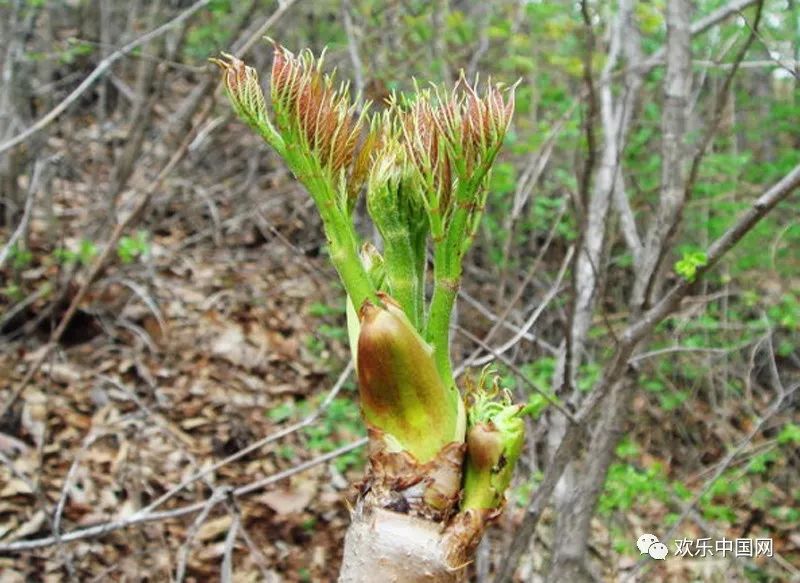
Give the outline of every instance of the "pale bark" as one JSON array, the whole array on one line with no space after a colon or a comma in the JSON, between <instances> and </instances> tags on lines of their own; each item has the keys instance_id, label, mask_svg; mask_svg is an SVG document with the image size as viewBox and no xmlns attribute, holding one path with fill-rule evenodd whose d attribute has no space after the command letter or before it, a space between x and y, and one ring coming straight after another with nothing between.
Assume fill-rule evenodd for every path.
<instances>
[{"instance_id":1,"label":"pale bark","mask_svg":"<svg viewBox=\"0 0 800 583\"><path fill-rule=\"evenodd\" d=\"M732 1L693 23L691 27L691 35L693 36L701 34L733 15L741 13L741 11L757 2L759 0L732 0ZM643 73L649 71L661 63L665 55L665 48L663 47L653 53L646 61L642 63L641 68Z\"/></svg>"},{"instance_id":2,"label":"pale bark","mask_svg":"<svg viewBox=\"0 0 800 583\"><path fill-rule=\"evenodd\" d=\"M691 81L691 32L689 18L691 6L689 0L670 0L666 6L667 36L666 57L667 61L661 130L662 134L662 167L659 203L655 216L648 229L640 261L637 266L631 303L634 312L640 312L651 299L651 291L669 241L679 221L685 200L687 170L683 160L686 152L685 142Z\"/></svg>"},{"instance_id":3,"label":"pale bark","mask_svg":"<svg viewBox=\"0 0 800 583\"><path fill-rule=\"evenodd\" d=\"M21 29L21 2L13 2L0 9L0 37L6 40L0 44L0 57L2 64L0 71L0 140L9 139L23 121L18 107L28 98L22 85L18 83L20 63L23 57L24 48L22 40L23 35ZM0 192L3 196L0 202L0 225L12 225L22 211L23 201L18 182L18 178L24 167L23 155L19 152L12 152L8 155L0 156Z\"/></svg>"},{"instance_id":4,"label":"pale bark","mask_svg":"<svg viewBox=\"0 0 800 583\"><path fill-rule=\"evenodd\" d=\"M571 377L569 385L574 387L574 376L581 362L591 321L598 289L600 266L605 245L609 209L613 197L620 212L626 238L636 254L641 245L633 216L624 191L620 163L621 155L631 124L634 103L642 84L642 77L637 71L637 65L641 55L638 32L633 21L633 0L620 0L618 14L613 23L608 57L600 78L600 115L603 131L603 138L600 163L593 185L589 202L583 245L576 259L575 291L576 297L570 333L572 344L569 367ZM613 100L612 76L622 54L628 65L622 99Z\"/></svg>"},{"instance_id":5,"label":"pale bark","mask_svg":"<svg viewBox=\"0 0 800 583\"><path fill-rule=\"evenodd\" d=\"M632 249L637 272L634 294L643 294L648 285L639 285L650 280L657 269L664 245L676 222L684 201L685 172L682 159L690 81L690 45L689 8L687 0L669 0L667 7L667 63L664 112L662 126L662 185L661 202L656 220L652 222L644 246L640 243L621 183L620 159L625 135L630 126L632 104L628 102L641 86L641 77L630 72L626 77L626 88L617 104L613 103L610 83L602 83L601 106L604 137L603 161L598 173L596 188L605 188L606 198L616 191L615 198L621 213L621 222L628 244ZM593 436L584 455L568 467L556 494L558 517L549 580L591 581L596 578L587 561L587 547L590 536L591 521L622 426L626 405L622 392L623 379L618 379L613 385L602 415L592 431ZM631 1L623 0L620 4L608 61L613 64L616 60L616 52L624 44L629 71L635 71L641 54L637 30L632 21L633 13ZM573 326L573 372L581 362L577 348L583 349L593 308L590 302L586 302L586 314L576 308ZM578 276L587 279L577 290L579 303L581 290L589 286L594 298L596 274L578 272Z\"/></svg>"},{"instance_id":6,"label":"pale bark","mask_svg":"<svg viewBox=\"0 0 800 583\"><path fill-rule=\"evenodd\" d=\"M601 158L590 199L582 252L577 259L575 281L575 301L570 333L572 344L568 362L560 362L554 384L557 388L566 380L574 392L570 397L574 403L580 396L575 388L577 374L585 348L599 286L599 276L606 239L608 214L612 196L620 216L627 242L638 261L641 246L634 218L623 187L620 159L631 124L635 100L643 82L636 66L641 58L640 40L633 18L633 4L631 0L620 0L618 12L612 25L608 59L600 77L600 115L603 131ZM557 520L549 579L579 581L592 579L584 560L594 503L585 495L586 483L580 479L585 470L579 461L567 466L555 492ZM628 64L622 97L615 101L612 89L612 74L623 54ZM550 450L554 452L566 432L565 420L559 415L552 415L548 438ZM565 369L572 378L564 379Z\"/></svg>"},{"instance_id":7,"label":"pale bark","mask_svg":"<svg viewBox=\"0 0 800 583\"><path fill-rule=\"evenodd\" d=\"M597 423L587 446L584 465L578 482L573 478L569 483L576 506L562 500L564 512L561 527L569 536L568 524L584 534L584 545L574 545L580 537L571 535L566 544L556 535L555 559L567 559L550 572L550 579L576 581L593 576L584 565L590 523L615 446L621 434L634 379L625 377L626 371L633 372L628 365L629 358L635 353L636 345L664 318L674 311L692 286L685 281L676 285L658 301L659 294L650 296L651 310L641 304L625 333L620 336L615 356L605 365L603 377L583 404L577 416L582 424L590 424L601 404L603 413ZM508 581L539 520L559 474L564 474L569 460L579 456L586 427L575 425L568 428L552 458L542 483L529 506L527 515L503 564L496 581ZM798 167L756 201L751 209L719 239L708 248L708 263L698 274L698 279L776 204L800 184L800 167ZM619 204L618 210L625 239L635 258L637 278L644 278L644 272L650 280L658 274L659 257L648 271L638 269L644 259L635 257L642 252L629 208ZM686 62L690 35L704 30L732 13L730 6L752 5L755 1L732 3L691 27L688 35L683 28L678 34L685 51L672 51L673 68ZM664 204L659 213L663 223L672 223L662 238L657 238L659 256L663 252L678 221L686 188ZM686 184L687 171L680 167L676 174L665 180L665 186ZM665 171L681 161L679 156L670 151L665 160ZM669 137L668 148L680 147L680 139ZM652 67L649 60L637 69L642 73ZM628 203L614 192L614 203ZM686 11L676 15L681 23L686 21ZM680 114L673 99L671 114ZM649 290L649 284L642 289Z\"/></svg>"},{"instance_id":8,"label":"pale bark","mask_svg":"<svg viewBox=\"0 0 800 583\"><path fill-rule=\"evenodd\" d=\"M499 583L510 581L521 556L526 549L558 480L563 473L568 461L577 455L584 440L587 424L597 413L601 404L605 404L612 389L618 385L628 367L636 346L661 322L676 310L682 301L694 287L694 283L681 279L651 308L630 324L620 336L615 353L605 366L603 375L576 415L577 422L570 425L552 457L538 488L528 506L525 519L516 532L514 540L507 554L500 563L499 572L495 580ZM713 242L707 250L707 263L697 269L696 279L700 280L760 221L782 201L786 199L800 187L800 165L797 165L783 178L758 198L752 204L724 234Z\"/></svg>"},{"instance_id":9,"label":"pale bark","mask_svg":"<svg viewBox=\"0 0 800 583\"><path fill-rule=\"evenodd\" d=\"M692 164L693 170L687 171L688 164L684 163L686 126L691 108L689 101L690 34L685 0L674 0L668 7L667 77L665 83L665 108L661 124L665 132L663 145L662 188L659 210L650 226L649 234L660 233L647 241L643 256L637 264L634 292L631 303L632 322L637 318L645 304L654 303L661 296L660 288L663 281L663 260L671 250L675 231L680 224L682 210L695 178L695 168L718 126L725 107L731 79L737 68L732 69L718 100L717 109ZM613 459L613 453L624 431L624 423L630 407L630 393L635 384L635 370L628 373L613 386L595 430L586 455L587 465L575 490L576 497L580 496L584 508L588 509L575 528L584 532L588 540L591 517L601 493L608 469ZM752 33L750 38L738 55L737 62L742 60L754 37ZM761 3L753 27L757 28L759 22ZM647 290L644 295L637 295L637 290ZM667 137L667 127L673 132Z\"/></svg>"},{"instance_id":10,"label":"pale bark","mask_svg":"<svg viewBox=\"0 0 800 583\"><path fill-rule=\"evenodd\" d=\"M463 510L456 513L462 482L465 444L457 442L448 443L429 463L421 464L406 451L392 451L381 430L369 427L369 465L351 516L351 524L347 531L339 581L343 583L373 582L377 577L398 583L436 582L455 583L465 580L467 566L471 561L487 522L498 513L492 510Z\"/></svg>"},{"instance_id":11,"label":"pale bark","mask_svg":"<svg viewBox=\"0 0 800 583\"><path fill-rule=\"evenodd\" d=\"M690 193L699 161L718 127L724 110L732 76L736 71L735 65L726 80L712 120L688 171L689 164L684 163L686 127L690 110L689 97L691 51L687 9L689 4L683 0L677 0L668 5L667 77L665 83L665 106L662 120L663 138L662 190L658 211L650 225L649 237L635 262L635 283L631 309L631 321L635 323L646 305L655 303L661 295L660 288L663 281L664 259L671 250L675 232L679 225L686 196ZM577 573L573 580L582 572L574 563L583 559L590 532L591 520L617 445L624 431L624 423L630 407L630 394L636 382L635 371L628 367L612 384L601 415L594 429L577 479L572 485L570 500L572 504L567 506L564 517L566 535L575 543L578 535L582 537L582 545L576 544L566 549L573 559L556 563L560 557L556 554L552 572L562 576L572 570ZM755 37L754 31L739 53L735 63L741 62ZM762 4L760 2L752 30L758 28ZM557 533L556 540L565 535Z\"/></svg>"},{"instance_id":12,"label":"pale bark","mask_svg":"<svg viewBox=\"0 0 800 583\"><path fill-rule=\"evenodd\" d=\"M340 583L372 583L377 580L401 583L431 582L436 583L454 583L466 580L466 559L457 546L457 540L447 536L441 524L431 521L379 508L368 508L360 507L353 512L351 525L346 534L343 561L339 579Z\"/></svg>"}]
</instances>

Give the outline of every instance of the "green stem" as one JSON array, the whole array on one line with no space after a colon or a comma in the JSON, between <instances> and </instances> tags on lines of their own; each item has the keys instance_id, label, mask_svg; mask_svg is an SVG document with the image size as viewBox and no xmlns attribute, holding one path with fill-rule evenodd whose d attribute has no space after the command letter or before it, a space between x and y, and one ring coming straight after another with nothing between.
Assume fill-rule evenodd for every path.
<instances>
[{"instance_id":1,"label":"green stem","mask_svg":"<svg viewBox=\"0 0 800 583\"><path fill-rule=\"evenodd\" d=\"M450 335L449 326L452 312L459 285L459 277L451 278L441 272L435 264L434 269L434 289L429 311L426 335L426 340L434 347L434 355L440 375L451 382L453 378L449 343Z\"/></svg>"},{"instance_id":2,"label":"green stem","mask_svg":"<svg viewBox=\"0 0 800 583\"><path fill-rule=\"evenodd\" d=\"M427 263L426 252L426 246L428 233L427 229L420 229L411 233L411 240L412 258L414 266L417 284L416 295L416 318L418 330L423 330L425 323L425 302L426 268Z\"/></svg>"},{"instance_id":3,"label":"green stem","mask_svg":"<svg viewBox=\"0 0 800 583\"><path fill-rule=\"evenodd\" d=\"M257 131L264 141L274 148L281 157L285 157L286 149L284 141L269 121L269 120L249 120L251 126Z\"/></svg>"},{"instance_id":4,"label":"green stem","mask_svg":"<svg viewBox=\"0 0 800 583\"><path fill-rule=\"evenodd\" d=\"M359 254L359 240L349 214L337 204L338 196L335 188L326 177L316 161L310 159L290 146L285 151L285 158L290 168L298 179L305 185L316 205L322 219L330 250L331 260L357 313L366 299L376 303L378 302L375 288L361 261Z\"/></svg>"},{"instance_id":5,"label":"green stem","mask_svg":"<svg viewBox=\"0 0 800 583\"><path fill-rule=\"evenodd\" d=\"M458 289L460 278L460 260L451 261L444 229L444 222L438 212L429 213L430 229L434 245L434 289L428 312L425 333L425 339L434 349L433 357L439 374L448 388L448 395L457 419L455 440L460 441L464 439L466 427L466 416L463 401L456 386L452 370L449 341L450 337L449 328L450 320ZM421 273L424 274L425 264L424 240L422 246L417 248L418 262L421 266Z\"/></svg>"},{"instance_id":6,"label":"green stem","mask_svg":"<svg viewBox=\"0 0 800 583\"><path fill-rule=\"evenodd\" d=\"M472 509L488 509L495 508L497 504L497 495L493 487L492 480L492 475L490 471L482 471L476 468L472 462L468 459L464 477L463 497L460 506L461 511Z\"/></svg>"},{"instance_id":7,"label":"green stem","mask_svg":"<svg viewBox=\"0 0 800 583\"><path fill-rule=\"evenodd\" d=\"M443 378L452 379L452 367L450 359L449 326L461 278L461 265L463 257L464 240L469 214L466 208L457 205L446 232L442 231L434 235L434 290L429 311L426 334L426 338L434 347L438 366Z\"/></svg>"},{"instance_id":8,"label":"green stem","mask_svg":"<svg viewBox=\"0 0 800 583\"><path fill-rule=\"evenodd\" d=\"M352 300L356 312L367 299L375 303L377 299L374 286L362 264L359 254L358 238L351 222L335 209L329 213L321 213L329 243L331 259L341 279L347 294Z\"/></svg>"},{"instance_id":9,"label":"green stem","mask_svg":"<svg viewBox=\"0 0 800 583\"><path fill-rule=\"evenodd\" d=\"M422 326L419 317L419 289L422 283L416 268L413 248L410 239L408 227L403 225L389 226L384 225L381 235L384 241L384 264L392 296L400 305L416 330Z\"/></svg>"}]
</instances>

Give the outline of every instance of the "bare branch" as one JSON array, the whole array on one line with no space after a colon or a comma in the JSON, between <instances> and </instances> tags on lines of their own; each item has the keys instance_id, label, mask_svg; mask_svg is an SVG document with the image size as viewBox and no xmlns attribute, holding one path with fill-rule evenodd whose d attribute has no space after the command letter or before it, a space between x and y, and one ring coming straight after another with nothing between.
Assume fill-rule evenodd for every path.
<instances>
[{"instance_id":1,"label":"bare branch","mask_svg":"<svg viewBox=\"0 0 800 583\"><path fill-rule=\"evenodd\" d=\"M459 291L459 298L464 298L495 323L483 339L483 343L488 343L502 326L519 333L520 328L510 324L507 320L513 308L520 299L537 272L540 264L551 244L566 209L566 204L562 204L558 215L553 221L545 241L539 250L537 255L521 283L518 284L516 293L506 304L505 309L499 317L495 317L482 303L474 299L461 289ZM456 377L460 376L481 352L481 348L477 347L454 371ZM522 337L532 341L537 341L536 337L526 333ZM547 345L549 351L554 352L554 347Z\"/></svg>"},{"instance_id":2,"label":"bare branch","mask_svg":"<svg viewBox=\"0 0 800 583\"><path fill-rule=\"evenodd\" d=\"M0 544L0 552L16 552L32 550L49 546L59 543L66 543L89 538L95 538L131 526L181 517L201 511L209 504L209 500L213 499L215 505L225 501L228 494L236 498L244 496L260 490L267 486L333 459L364 446L367 442L367 438L363 438L325 454L273 475L235 489L231 492L226 489L215 491L210 498L204 501L161 512L151 512L139 511L125 518L88 527L77 529L63 535L59 538L53 536L4 544Z\"/></svg>"},{"instance_id":3,"label":"bare branch","mask_svg":"<svg viewBox=\"0 0 800 583\"><path fill-rule=\"evenodd\" d=\"M142 512L151 512L185 488L215 471L272 442L276 441L312 424L328 407L338 394L353 371L353 365L351 360L342 372L326 397L317 409L302 420L286 427L261 439L238 451L224 459L200 471L193 474L149 504Z\"/></svg>"},{"instance_id":4,"label":"bare branch","mask_svg":"<svg viewBox=\"0 0 800 583\"><path fill-rule=\"evenodd\" d=\"M466 362L464 366L481 366L490 362L504 353L519 342L528 332L555 296L559 293L563 279L571 262L574 251L574 247L570 247L567 252L555 281L548 292L534 311L513 337L499 347L492 349L490 353L483 357Z\"/></svg>"},{"instance_id":5,"label":"bare branch","mask_svg":"<svg viewBox=\"0 0 800 583\"><path fill-rule=\"evenodd\" d=\"M741 63L757 37L757 32L761 19L764 4L764 0L758 0L754 21L747 39L735 57L721 88L717 95L712 121L708 126L692 161L685 189L685 197L690 196L699 173L701 164L707 150L722 120L733 81Z\"/></svg>"},{"instance_id":6,"label":"bare branch","mask_svg":"<svg viewBox=\"0 0 800 583\"><path fill-rule=\"evenodd\" d=\"M569 460L573 459L585 436L587 422L595 413L611 389L620 379L637 344L659 323L672 313L693 288L694 283L683 279L666 293L659 302L630 325L621 336L615 354L605 366L603 375L593 391L584 402L576 416L579 423L569 426L528 506L525 517L509 550L501 562L502 568L495 580L499 583L510 581L522 554L527 547L545 507ZM707 264L699 267L696 281L702 279L720 260L737 243L778 204L800 187L800 163L795 168L758 198L746 212L720 237L712 243L707 252Z\"/></svg>"},{"instance_id":7,"label":"bare branch","mask_svg":"<svg viewBox=\"0 0 800 583\"><path fill-rule=\"evenodd\" d=\"M692 37L701 34L733 15L738 14L743 10L756 3L757 0L733 0L728 4L719 8L708 15L694 22L690 30ZM660 64L664 58L666 50L665 47L661 47L650 56L641 66L644 72L649 71Z\"/></svg>"},{"instance_id":8,"label":"bare branch","mask_svg":"<svg viewBox=\"0 0 800 583\"><path fill-rule=\"evenodd\" d=\"M495 325L515 333L519 332L520 327L508 321L507 316L497 315L490 310L480 301L462 289L458 292L459 299L468 303ZM528 332L522 336L523 339L536 344L551 354L556 355L559 349L545 341L537 335ZM466 362L473 358L473 354L461 362L454 372L457 377L464 373ZM480 354L481 350L478 346L474 355ZM488 342L484 337L483 342Z\"/></svg>"},{"instance_id":9,"label":"bare branch","mask_svg":"<svg viewBox=\"0 0 800 583\"><path fill-rule=\"evenodd\" d=\"M109 435L109 431L96 432L92 430L84 439L81 448L75 457L65 478L53 520L52 530L55 537L59 537L61 520L69 493L81 462L86 452L97 440Z\"/></svg>"},{"instance_id":10,"label":"bare branch","mask_svg":"<svg viewBox=\"0 0 800 583\"><path fill-rule=\"evenodd\" d=\"M747 342L729 348L719 347L701 347L679 346L672 346L654 350L636 355L629 360L630 364L634 364L644 360L657 357L666 354L693 352L710 353L724 355L737 351L752 345L753 342Z\"/></svg>"},{"instance_id":11,"label":"bare branch","mask_svg":"<svg viewBox=\"0 0 800 583\"><path fill-rule=\"evenodd\" d=\"M670 0L666 6L667 36L666 75L664 83L664 103L661 122L662 144L661 156L662 160L660 196L657 210L649 225L640 260L637 265L631 303L634 312L640 312L648 303L665 250L679 222L685 200L686 170L683 160L686 149L686 138L691 78L691 37L689 21L690 3L686 0Z\"/></svg>"},{"instance_id":12,"label":"bare branch","mask_svg":"<svg viewBox=\"0 0 800 583\"><path fill-rule=\"evenodd\" d=\"M13 138L0 145L0 154L23 142L44 128L56 119L88 89L103 76L116 61L141 46L159 37L184 21L209 4L210 0L199 0L174 18L164 24L132 41L104 58L90 74L63 100L55 107L31 126Z\"/></svg>"},{"instance_id":13,"label":"bare branch","mask_svg":"<svg viewBox=\"0 0 800 583\"><path fill-rule=\"evenodd\" d=\"M187 534L185 542L181 547L178 553L178 564L176 568L175 577L176 583L182 583L185 577L186 567L190 550L196 536L201 526L206 520L212 509L229 495L230 490L223 488L218 488L205 502L202 509L195 518Z\"/></svg>"},{"instance_id":14,"label":"bare branch","mask_svg":"<svg viewBox=\"0 0 800 583\"><path fill-rule=\"evenodd\" d=\"M601 263L608 247L608 216L612 199L620 216L622 231L637 263L641 254L641 243L633 214L624 189L622 166L622 156L633 116L634 105L644 81L635 66L641 59L640 36L634 20L634 3L630 0L620 0L617 13L610 24L610 40L607 59L600 75L599 90L600 121L603 129L600 161L588 205L588 216L584 219L585 231L574 274L574 296L563 358L559 359L553 381L555 386L562 392L572 391L567 397L578 403L583 397L576 389L578 371L582 362L596 302L601 286ZM580 460L575 460L563 474L555 501L558 517L549 577L581 578L592 510L584 493L595 486L586 476L586 468L579 466ZM563 419L556 415L548 415L548 443L551 453L564 434ZM616 99L613 85L614 72L623 55L627 61L622 92ZM609 326L613 338L613 329Z\"/></svg>"},{"instance_id":15,"label":"bare branch","mask_svg":"<svg viewBox=\"0 0 800 583\"><path fill-rule=\"evenodd\" d=\"M117 223L104 249L95 259L83 283L75 295L59 323L51 334L48 342L28 369L24 377L13 391L0 412L0 418L7 413L30 382L58 343L88 292L91 286L99 276L113 256L119 241L123 235L141 216L148 205L152 197L158 190L166 178L175 168L184 157L192 140L194 133L189 133L185 138L182 143L156 177L145 190L130 213L122 220ZM208 102L200 117L205 118L211 110L212 103Z\"/></svg>"},{"instance_id":16,"label":"bare branch","mask_svg":"<svg viewBox=\"0 0 800 583\"><path fill-rule=\"evenodd\" d=\"M363 65L359 52L358 41L350 12L352 8L351 4L349 0L341 0L341 8L342 18L347 39L348 52L352 65L355 78L355 87L358 95L362 95L365 87Z\"/></svg>"},{"instance_id":17,"label":"bare branch","mask_svg":"<svg viewBox=\"0 0 800 583\"><path fill-rule=\"evenodd\" d=\"M278 2L278 9L274 12L243 42L234 46L232 50L234 54L239 55L246 53L258 42L262 39L264 34L291 8L300 0L284 0Z\"/></svg>"},{"instance_id":18,"label":"bare branch","mask_svg":"<svg viewBox=\"0 0 800 583\"><path fill-rule=\"evenodd\" d=\"M223 551L223 558L221 568L220 579L221 583L233 583L233 552L240 524L240 518L237 512L233 516L233 521L229 529L225 539Z\"/></svg>"},{"instance_id":19,"label":"bare branch","mask_svg":"<svg viewBox=\"0 0 800 583\"><path fill-rule=\"evenodd\" d=\"M731 449L718 466L714 473L694 495L690 501L684 504L682 511L663 538L670 541L680 525L695 508L701 499L718 480L730 465L762 430L765 424L780 411L784 404L791 395L800 388L800 384L796 384L787 391L780 391L770 407L750 431L735 448ZM645 565L640 559L626 581L635 581L638 574Z\"/></svg>"},{"instance_id":20,"label":"bare branch","mask_svg":"<svg viewBox=\"0 0 800 583\"><path fill-rule=\"evenodd\" d=\"M621 39L622 51L626 61L624 92L614 112L615 127L611 126L605 129L606 134L615 131L612 135L615 139L605 148L614 147L613 157L608 155L609 161L613 158L616 171L613 183L613 201L620 217L620 226L626 242L634 257L634 262L638 262L641 254L642 244L636 223L625 188L622 171L621 154L624 150L633 117L633 110L643 83L643 76L637 67L642 60L641 36L638 27L634 21L633 3L629 0L621 0L618 23ZM611 104L610 83L605 83L600 91L609 92L605 100Z\"/></svg>"},{"instance_id":21,"label":"bare branch","mask_svg":"<svg viewBox=\"0 0 800 583\"><path fill-rule=\"evenodd\" d=\"M3 247L0 251L0 269L2 269L7 259L10 255L10 251L26 231L29 222L31 218L33 208L36 196L36 183L38 183L38 177L41 171L41 163L38 159L34 170L34 174L28 194L22 217L19 224Z\"/></svg>"}]
</instances>

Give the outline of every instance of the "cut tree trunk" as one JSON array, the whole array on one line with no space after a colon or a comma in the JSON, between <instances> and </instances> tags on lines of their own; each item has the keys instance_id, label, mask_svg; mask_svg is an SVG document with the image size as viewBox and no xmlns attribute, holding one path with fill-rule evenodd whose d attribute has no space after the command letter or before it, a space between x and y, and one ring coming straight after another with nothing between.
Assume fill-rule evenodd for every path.
<instances>
[{"instance_id":1,"label":"cut tree trunk","mask_svg":"<svg viewBox=\"0 0 800 583\"><path fill-rule=\"evenodd\" d=\"M469 561L459 538L450 535L449 529L443 529L440 523L380 508L367 508L362 505L353 512L351 525L346 535L343 561L339 579L340 583L371 583L377 580L401 583L429 582L438 583L458 583L466 580L466 567Z\"/></svg>"},{"instance_id":2,"label":"cut tree trunk","mask_svg":"<svg viewBox=\"0 0 800 583\"><path fill-rule=\"evenodd\" d=\"M381 432L370 427L368 431L370 436L369 467L351 515L352 521L345 538L344 554L339 583L370 583L378 580L399 583L433 582L456 583L466 580L466 571L488 521L499 514L499 509L483 510L473 509L456 512L461 484L465 444L454 442L443 448L433 460L421 465L409 453L388 451Z\"/></svg>"}]
</instances>

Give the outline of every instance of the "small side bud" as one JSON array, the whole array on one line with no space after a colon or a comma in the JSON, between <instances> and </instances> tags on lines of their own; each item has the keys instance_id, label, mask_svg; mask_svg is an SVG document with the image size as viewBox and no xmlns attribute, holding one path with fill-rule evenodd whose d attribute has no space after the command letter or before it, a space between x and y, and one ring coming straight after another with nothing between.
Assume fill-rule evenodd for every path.
<instances>
[{"instance_id":1,"label":"small side bud","mask_svg":"<svg viewBox=\"0 0 800 583\"><path fill-rule=\"evenodd\" d=\"M467 462L466 466L462 510L475 509L498 509L504 504L505 492L510 483L515 465L520 455L524 441L524 405L513 405L508 394L500 395L496 379L492 380L490 389L486 387L486 373L481 376L478 386L472 389L468 399Z\"/></svg>"},{"instance_id":2,"label":"small side bud","mask_svg":"<svg viewBox=\"0 0 800 583\"><path fill-rule=\"evenodd\" d=\"M370 242L366 242L361 246L360 255L361 262L369 276L376 289L381 289L385 276L385 264L384 259L374 244Z\"/></svg>"}]
</instances>

